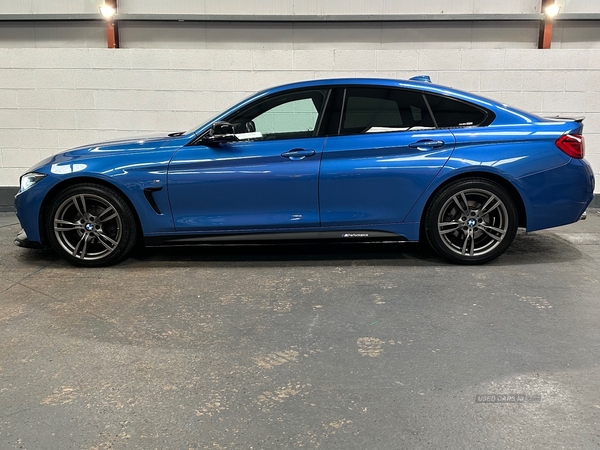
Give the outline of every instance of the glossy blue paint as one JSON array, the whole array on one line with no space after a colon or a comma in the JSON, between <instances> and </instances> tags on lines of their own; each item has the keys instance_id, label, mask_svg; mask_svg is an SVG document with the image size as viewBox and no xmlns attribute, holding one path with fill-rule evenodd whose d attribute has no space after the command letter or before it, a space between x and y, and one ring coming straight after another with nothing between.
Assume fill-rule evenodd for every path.
<instances>
[{"instance_id":1,"label":"glossy blue paint","mask_svg":"<svg viewBox=\"0 0 600 450\"><path fill-rule=\"evenodd\" d=\"M183 147L174 157L169 168L169 193L176 229L181 232L208 231L217 229L236 230L247 228L258 229L264 228L319 227L318 184L319 165L325 138L305 138L277 141L237 142L208 147L203 145ZM289 151L304 152L305 156L281 156Z\"/></svg>"},{"instance_id":2,"label":"glossy blue paint","mask_svg":"<svg viewBox=\"0 0 600 450\"><path fill-rule=\"evenodd\" d=\"M42 243L41 229L39 224L41 207L43 201L49 189L47 185L48 181L46 177L28 190L22 193L18 193L15 197L15 205L17 217L22 227L25 231L30 241L37 243Z\"/></svg>"},{"instance_id":3,"label":"glossy blue paint","mask_svg":"<svg viewBox=\"0 0 600 450\"><path fill-rule=\"evenodd\" d=\"M176 138L162 137L140 138L107 142L78 148L50 157L33 166L29 171L46 174L46 177L32 188L16 196L15 203L18 217L30 240L39 243L42 239L39 224L42 202L51 190L70 183L99 181L113 186L125 194L136 210L144 233L163 232L173 232L174 228L166 186L167 167L174 152L191 140L195 135L190 134ZM156 214L142 193L144 188L161 186L165 187L153 195L163 214Z\"/></svg>"},{"instance_id":4,"label":"glossy blue paint","mask_svg":"<svg viewBox=\"0 0 600 450\"><path fill-rule=\"evenodd\" d=\"M528 216L527 230L532 231L564 225L577 221L581 216L593 198L594 180L592 169L586 161L582 160L571 159L568 163L562 166L523 177L517 180L520 189L527 193L530 205Z\"/></svg>"},{"instance_id":5,"label":"glossy blue paint","mask_svg":"<svg viewBox=\"0 0 600 450\"><path fill-rule=\"evenodd\" d=\"M497 126L493 125L483 128L468 128L451 130L456 138L456 148L436 179L423 194L405 219L406 222L419 222L426 207L427 201L438 188L456 177L477 173L495 175L507 181L518 191L525 206L527 217L526 229L532 231L576 222L593 198L594 181L589 164L583 160L574 160L559 150L555 144L556 139L564 133L580 133L582 129L581 124L575 122L555 121L545 121L537 123L508 126ZM572 204L573 208L566 208L565 204ZM574 190L578 193L568 192Z\"/></svg>"},{"instance_id":6,"label":"glossy blue paint","mask_svg":"<svg viewBox=\"0 0 600 450\"><path fill-rule=\"evenodd\" d=\"M568 120L548 120L479 96L426 82L398 80L362 79L339 79L335 80L315 80L276 87L257 93L182 136L139 138L115 141L77 148L46 159L29 170L47 175L41 181L15 198L18 217L31 242L44 242L41 226L44 201L70 183L99 181L118 189L132 205L139 218L143 233L147 237L173 237L198 234L373 230L388 231L417 241L424 211L431 196L446 183L460 176L487 175L500 178L515 189L526 210L527 229L531 231L576 221L593 198L594 180L591 169L585 161L571 159L556 147L555 140L564 133L582 133L581 123ZM399 88L444 95L486 108L496 116L489 126L364 134L348 136L333 135L308 138L240 142L206 146L195 141L207 132L214 121L223 119L258 100L292 90L335 87L339 86L374 86ZM160 213L154 210L144 195L145 188L162 188L152 194Z\"/></svg>"},{"instance_id":7,"label":"glossy blue paint","mask_svg":"<svg viewBox=\"0 0 600 450\"><path fill-rule=\"evenodd\" d=\"M356 225L369 225L401 222L410 209L444 165L453 151L455 139L449 130L427 130L412 132L370 133L362 135L328 137L321 165L320 188L321 222L323 226ZM437 147L429 145L436 142ZM415 148L408 146L416 143Z\"/></svg>"},{"instance_id":8,"label":"glossy blue paint","mask_svg":"<svg viewBox=\"0 0 600 450\"><path fill-rule=\"evenodd\" d=\"M432 82L430 76L426 75L418 75L410 78L409 80L414 81L426 82L430 83Z\"/></svg>"}]
</instances>

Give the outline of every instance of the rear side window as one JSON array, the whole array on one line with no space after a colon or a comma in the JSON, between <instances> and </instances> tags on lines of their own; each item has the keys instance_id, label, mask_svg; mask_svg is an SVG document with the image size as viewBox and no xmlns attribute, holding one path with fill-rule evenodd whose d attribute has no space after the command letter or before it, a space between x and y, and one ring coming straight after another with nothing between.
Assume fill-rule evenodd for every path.
<instances>
[{"instance_id":1,"label":"rear side window","mask_svg":"<svg viewBox=\"0 0 600 450\"><path fill-rule=\"evenodd\" d=\"M346 92L346 100L342 119L341 134L355 134L394 131L405 131L411 128L420 127L434 127L434 123L421 93L399 89L377 88L348 88Z\"/></svg>"},{"instance_id":2,"label":"rear side window","mask_svg":"<svg viewBox=\"0 0 600 450\"><path fill-rule=\"evenodd\" d=\"M425 94L434 116L438 127L443 128L465 127L482 125L487 121L488 115L486 111L467 103L441 96L429 94Z\"/></svg>"}]
</instances>

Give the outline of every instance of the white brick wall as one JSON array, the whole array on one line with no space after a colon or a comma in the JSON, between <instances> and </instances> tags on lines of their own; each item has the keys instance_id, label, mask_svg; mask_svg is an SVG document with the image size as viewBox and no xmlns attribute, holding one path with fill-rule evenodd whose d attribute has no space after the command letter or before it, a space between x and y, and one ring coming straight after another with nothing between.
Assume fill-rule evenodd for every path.
<instances>
[{"instance_id":1,"label":"white brick wall","mask_svg":"<svg viewBox=\"0 0 600 450\"><path fill-rule=\"evenodd\" d=\"M20 174L39 159L74 146L141 133L178 131L190 128L254 91L277 84L309 79L339 76L365 76L407 78L416 74L428 73L434 81L482 94L536 113L586 115L585 123L587 155L600 181L600 49L579 50L575 59L571 50L480 49L408 50L260 50L182 49L162 50L140 49L10 49L0 49L0 186L16 186Z\"/></svg>"}]
</instances>

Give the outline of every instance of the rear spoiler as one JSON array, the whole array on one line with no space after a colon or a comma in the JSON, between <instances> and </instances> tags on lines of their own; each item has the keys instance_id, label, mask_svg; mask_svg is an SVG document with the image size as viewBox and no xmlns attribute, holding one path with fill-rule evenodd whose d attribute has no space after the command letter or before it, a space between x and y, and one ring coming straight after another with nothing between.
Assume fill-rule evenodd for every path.
<instances>
[{"instance_id":1,"label":"rear spoiler","mask_svg":"<svg viewBox=\"0 0 600 450\"><path fill-rule=\"evenodd\" d=\"M553 120L568 121L573 121L578 123L582 123L585 118L585 116L580 116L570 117L557 115L555 116L544 116L544 118Z\"/></svg>"}]
</instances>

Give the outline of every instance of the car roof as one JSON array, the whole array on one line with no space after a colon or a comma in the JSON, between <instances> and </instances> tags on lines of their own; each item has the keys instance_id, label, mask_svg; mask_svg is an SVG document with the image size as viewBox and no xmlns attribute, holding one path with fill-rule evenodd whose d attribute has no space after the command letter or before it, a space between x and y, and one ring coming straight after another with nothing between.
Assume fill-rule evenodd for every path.
<instances>
[{"instance_id":1,"label":"car roof","mask_svg":"<svg viewBox=\"0 0 600 450\"><path fill-rule=\"evenodd\" d=\"M471 102L490 109L499 105L502 106L499 102L450 87L424 81L378 78L332 78L328 79L317 79L291 83L267 89L259 94L268 95L282 91L312 87L335 87L354 86L377 87L394 87L429 92L441 95L449 96Z\"/></svg>"}]
</instances>

